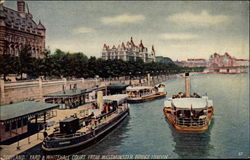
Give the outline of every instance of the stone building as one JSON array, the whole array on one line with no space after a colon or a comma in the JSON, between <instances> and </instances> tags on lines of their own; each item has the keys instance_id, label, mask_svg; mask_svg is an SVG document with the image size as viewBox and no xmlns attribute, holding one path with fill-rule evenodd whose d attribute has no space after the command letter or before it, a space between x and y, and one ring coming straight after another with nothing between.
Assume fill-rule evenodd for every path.
<instances>
[{"instance_id":1,"label":"stone building","mask_svg":"<svg viewBox=\"0 0 250 160\"><path fill-rule=\"evenodd\" d=\"M134 41L133 43L133 39L131 36L131 40L126 42L126 44L123 42L119 45L117 47L114 45L111 47L105 44L104 44L102 52L102 59L106 60L111 59L120 59L125 61L141 59L145 62L150 62L155 61L155 50L153 45L151 51L149 54L148 48L143 45L142 40L141 41L139 45L135 45Z\"/></svg>"},{"instance_id":2,"label":"stone building","mask_svg":"<svg viewBox=\"0 0 250 160\"><path fill-rule=\"evenodd\" d=\"M209 61L209 67L215 66L220 67L230 67L234 66L235 62L236 64L237 59L232 57L226 52L224 55L221 55L217 53L214 53L214 54L210 56Z\"/></svg>"},{"instance_id":3,"label":"stone building","mask_svg":"<svg viewBox=\"0 0 250 160\"><path fill-rule=\"evenodd\" d=\"M196 59L192 58L194 59L189 59L181 61L176 61L175 64L185 67L207 67L208 65L208 61L205 59Z\"/></svg>"},{"instance_id":4,"label":"stone building","mask_svg":"<svg viewBox=\"0 0 250 160\"><path fill-rule=\"evenodd\" d=\"M44 56L45 44L45 37L46 29L44 25L43 25L40 20L38 24L33 20L33 16L29 11L28 5L25 5L25 1L23 0L17 0L17 10L14 10L10 8L5 7L3 3L0 4L0 54L11 54L17 56L18 56L20 51L25 47L23 46L28 46L29 50L31 51L32 57L41 58Z\"/></svg>"}]
</instances>

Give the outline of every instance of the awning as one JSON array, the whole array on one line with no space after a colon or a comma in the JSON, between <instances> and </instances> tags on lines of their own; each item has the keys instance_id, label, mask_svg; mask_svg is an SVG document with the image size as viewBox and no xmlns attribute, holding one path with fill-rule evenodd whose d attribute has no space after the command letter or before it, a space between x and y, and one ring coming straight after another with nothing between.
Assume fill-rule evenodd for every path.
<instances>
[{"instance_id":1,"label":"awning","mask_svg":"<svg viewBox=\"0 0 250 160\"><path fill-rule=\"evenodd\" d=\"M104 96L103 98L104 102L109 102L116 101L119 105L121 101L122 102L128 98L128 95L126 94L117 94L115 95Z\"/></svg>"},{"instance_id":2,"label":"awning","mask_svg":"<svg viewBox=\"0 0 250 160\"><path fill-rule=\"evenodd\" d=\"M121 83L113 83L107 86L108 89L126 89L127 86L128 88L129 84Z\"/></svg>"},{"instance_id":3,"label":"awning","mask_svg":"<svg viewBox=\"0 0 250 160\"><path fill-rule=\"evenodd\" d=\"M179 98L169 99L164 102L166 107L168 107L172 106L177 108L178 109L203 109L210 106L213 106L213 101L208 99L208 97L205 97L205 96L201 98Z\"/></svg>"},{"instance_id":4,"label":"awning","mask_svg":"<svg viewBox=\"0 0 250 160\"><path fill-rule=\"evenodd\" d=\"M27 117L30 117L38 114L39 115L40 115L49 110L51 110L59 107L59 105L57 104L53 104L41 102L31 101L26 101L22 102L11 104L0 106L0 121L3 122L10 121Z\"/></svg>"}]
</instances>

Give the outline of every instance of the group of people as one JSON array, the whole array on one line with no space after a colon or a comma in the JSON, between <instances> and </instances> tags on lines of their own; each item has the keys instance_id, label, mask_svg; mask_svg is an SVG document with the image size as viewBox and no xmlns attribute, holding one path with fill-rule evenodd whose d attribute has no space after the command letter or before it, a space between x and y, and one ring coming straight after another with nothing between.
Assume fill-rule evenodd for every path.
<instances>
[{"instance_id":1,"label":"group of people","mask_svg":"<svg viewBox=\"0 0 250 160\"><path fill-rule=\"evenodd\" d=\"M186 94L182 92L180 92L176 95L173 95L172 97L173 99L178 98L185 98L186 96ZM192 93L194 94L189 97L194 98L201 98L201 96L200 96L196 93Z\"/></svg>"},{"instance_id":2,"label":"group of people","mask_svg":"<svg viewBox=\"0 0 250 160\"><path fill-rule=\"evenodd\" d=\"M178 110L176 113L178 118L182 118L186 119L184 118L191 119L189 118L194 119L199 119L200 116L204 115L204 110L199 111L191 110L183 110L185 111Z\"/></svg>"}]
</instances>

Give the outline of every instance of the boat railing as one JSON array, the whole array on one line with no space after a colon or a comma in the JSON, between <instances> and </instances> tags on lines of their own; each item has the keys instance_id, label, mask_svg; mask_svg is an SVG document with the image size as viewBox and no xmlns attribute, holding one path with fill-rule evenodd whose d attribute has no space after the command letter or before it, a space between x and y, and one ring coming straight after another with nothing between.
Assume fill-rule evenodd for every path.
<instances>
[{"instance_id":1,"label":"boat railing","mask_svg":"<svg viewBox=\"0 0 250 160\"><path fill-rule=\"evenodd\" d=\"M206 118L201 119L197 118L177 118L176 121L177 125L182 126L203 126L207 125L207 121Z\"/></svg>"},{"instance_id":2,"label":"boat railing","mask_svg":"<svg viewBox=\"0 0 250 160\"><path fill-rule=\"evenodd\" d=\"M81 136L86 134L89 132L85 133L87 132L79 133L75 132L77 133L70 134L66 134L56 133L55 135L55 133L47 137L47 139L52 140L56 140L59 139L57 140L62 139L73 138Z\"/></svg>"},{"instance_id":3,"label":"boat railing","mask_svg":"<svg viewBox=\"0 0 250 160\"><path fill-rule=\"evenodd\" d=\"M48 137L47 138L51 140L63 139L66 138L64 139L69 138L73 138L81 136L86 134L90 132L89 130L88 132L84 133L76 133L78 132L71 134L67 134L55 133L51 135ZM108 117L117 112L117 110L111 112L101 115L103 116L101 116L97 118ZM85 127L87 127L86 125Z\"/></svg>"},{"instance_id":4,"label":"boat railing","mask_svg":"<svg viewBox=\"0 0 250 160\"><path fill-rule=\"evenodd\" d=\"M145 93L143 94L134 95L130 95L127 97L134 99L140 98L144 98L155 94L156 93Z\"/></svg>"}]
</instances>

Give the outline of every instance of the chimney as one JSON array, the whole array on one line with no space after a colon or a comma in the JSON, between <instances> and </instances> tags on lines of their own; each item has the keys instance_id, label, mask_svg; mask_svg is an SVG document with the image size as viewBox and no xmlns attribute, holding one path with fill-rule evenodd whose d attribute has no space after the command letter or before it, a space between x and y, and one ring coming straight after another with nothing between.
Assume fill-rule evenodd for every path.
<instances>
[{"instance_id":1,"label":"chimney","mask_svg":"<svg viewBox=\"0 0 250 160\"><path fill-rule=\"evenodd\" d=\"M190 82L189 73L185 73L185 93L187 98L191 97L190 96Z\"/></svg>"},{"instance_id":2,"label":"chimney","mask_svg":"<svg viewBox=\"0 0 250 160\"><path fill-rule=\"evenodd\" d=\"M25 13L25 1L23 0L17 0L17 8L18 12L23 13Z\"/></svg>"},{"instance_id":3,"label":"chimney","mask_svg":"<svg viewBox=\"0 0 250 160\"><path fill-rule=\"evenodd\" d=\"M62 85L62 89L64 94L65 94L65 85Z\"/></svg>"},{"instance_id":4,"label":"chimney","mask_svg":"<svg viewBox=\"0 0 250 160\"><path fill-rule=\"evenodd\" d=\"M97 103L99 110L103 111L104 108L103 103L103 91L97 91Z\"/></svg>"}]
</instances>

